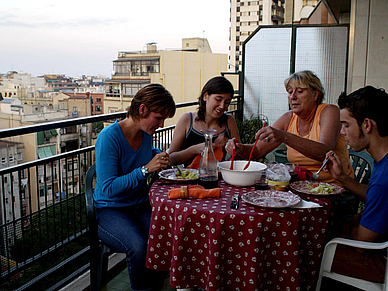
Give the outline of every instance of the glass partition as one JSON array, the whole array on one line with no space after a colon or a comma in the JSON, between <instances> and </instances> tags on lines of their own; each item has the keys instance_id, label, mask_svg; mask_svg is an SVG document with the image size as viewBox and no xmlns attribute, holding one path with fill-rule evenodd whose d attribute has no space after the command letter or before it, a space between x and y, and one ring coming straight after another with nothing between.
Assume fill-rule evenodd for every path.
<instances>
[{"instance_id":1,"label":"glass partition","mask_svg":"<svg viewBox=\"0 0 388 291\"><path fill-rule=\"evenodd\" d=\"M311 70L320 78L326 91L326 98L324 102L335 104L340 93L345 90L346 78L348 27L344 25L314 26L305 26L263 26L258 28L253 35L244 42L243 55L244 95L244 119L261 114L267 117L271 126L283 113L289 110L287 95L284 85L284 81L292 71Z\"/></svg>"}]
</instances>

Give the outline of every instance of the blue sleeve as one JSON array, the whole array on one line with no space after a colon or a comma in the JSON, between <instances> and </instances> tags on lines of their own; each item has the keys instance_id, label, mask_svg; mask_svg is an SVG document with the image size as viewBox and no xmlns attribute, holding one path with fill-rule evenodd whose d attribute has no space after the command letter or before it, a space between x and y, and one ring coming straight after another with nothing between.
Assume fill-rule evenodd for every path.
<instances>
[{"instance_id":1,"label":"blue sleeve","mask_svg":"<svg viewBox=\"0 0 388 291\"><path fill-rule=\"evenodd\" d=\"M119 133L111 128L111 130L106 130L101 132L97 140L95 148L97 183L95 193L95 198L96 202L111 203L116 203L124 201L130 204L132 204L139 200L139 192L145 191L137 191L144 186L146 180L141 173L140 167L146 163L148 157L144 155L139 155L143 159L139 159L136 154L131 154L130 148L125 148L125 144L121 141ZM116 123L109 126L118 126ZM148 161L152 158L150 153Z\"/></svg>"},{"instance_id":2,"label":"blue sleeve","mask_svg":"<svg viewBox=\"0 0 388 291\"><path fill-rule=\"evenodd\" d=\"M161 152L162 151L157 148L152 147L152 156L156 156L154 155L161 153Z\"/></svg>"},{"instance_id":3,"label":"blue sleeve","mask_svg":"<svg viewBox=\"0 0 388 291\"><path fill-rule=\"evenodd\" d=\"M367 190L367 198L364 212L361 219L360 224L364 227L370 230L380 234L385 234L388 230L388 187L387 189L388 181L388 166L376 168L376 165L373 174Z\"/></svg>"},{"instance_id":4,"label":"blue sleeve","mask_svg":"<svg viewBox=\"0 0 388 291\"><path fill-rule=\"evenodd\" d=\"M360 224L364 227L374 232L381 234L385 234L388 228L388 218L387 220L388 207L387 196L378 194L379 193L384 193L386 190L386 186L382 187L378 185L373 185L370 190L368 188L367 200L364 212L361 219Z\"/></svg>"}]
</instances>

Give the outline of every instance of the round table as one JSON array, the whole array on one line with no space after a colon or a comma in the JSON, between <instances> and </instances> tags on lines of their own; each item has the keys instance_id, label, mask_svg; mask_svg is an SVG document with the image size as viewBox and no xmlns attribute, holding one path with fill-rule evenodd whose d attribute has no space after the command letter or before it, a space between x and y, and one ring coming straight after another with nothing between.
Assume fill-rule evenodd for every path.
<instances>
[{"instance_id":1,"label":"round table","mask_svg":"<svg viewBox=\"0 0 388 291\"><path fill-rule=\"evenodd\" d=\"M220 180L221 198L192 199L168 199L168 191L173 188L179 188L181 184L160 184L156 181L150 189L150 201L153 208L147 255L147 267L158 270L170 271L170 285L175 288L201 287L206 290L312 290L319 268L320 258L323 251L326 229L328 225L331 204L329 199L310 197L312 201L318 203L323 207L304 209L290 208L278 209L257 207L240 200L238 209L230 209L232 195L254 191L254 187L234 187Z\"/></svg>"}]
</instances>

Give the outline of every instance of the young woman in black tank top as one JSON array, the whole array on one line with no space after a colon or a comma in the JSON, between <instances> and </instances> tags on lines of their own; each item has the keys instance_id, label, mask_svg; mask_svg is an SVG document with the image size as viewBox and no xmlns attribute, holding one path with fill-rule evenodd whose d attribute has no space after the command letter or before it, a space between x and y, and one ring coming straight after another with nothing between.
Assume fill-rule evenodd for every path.
<instances>
[{"instance_id":1,"label":"young woman in black tank top","mask_svg":"<svg viewBox=\"0 0 388 291\"><path fill-rule=\"evenodd\" d=\"M226 112L233 96L234 92L232 84L224 77L219 76L211 79L206 83L202 90L201 94L198 99L199 105L197 112L184 113L180 118L175 129L169 151L170 156L170 160L173 165L182 164L188 167L197 155L201 154L204 147L204 137L200 130L203 129L213 129L217 130L213 145L214 150L221 148L223 149L229 138L236 138L239 143L240 139L235 118Z\"/></svg>"}]
</instances>

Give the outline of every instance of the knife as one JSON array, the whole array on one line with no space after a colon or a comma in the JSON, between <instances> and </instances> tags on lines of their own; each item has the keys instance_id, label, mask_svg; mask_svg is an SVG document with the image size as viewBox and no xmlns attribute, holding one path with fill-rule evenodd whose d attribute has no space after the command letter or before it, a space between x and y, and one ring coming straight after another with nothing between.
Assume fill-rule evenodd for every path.
<instances>
[{"instance_id":1,"label":"knife","mask_svg":"<svg viewBox=\"0 0 388 291\"><path fill-rule=\"evenodd\" d=\"M239 205L239 196L238 194L234 194L231 201L230 207L233 209L238 209Z\"/></svg>"}]
</instances>

